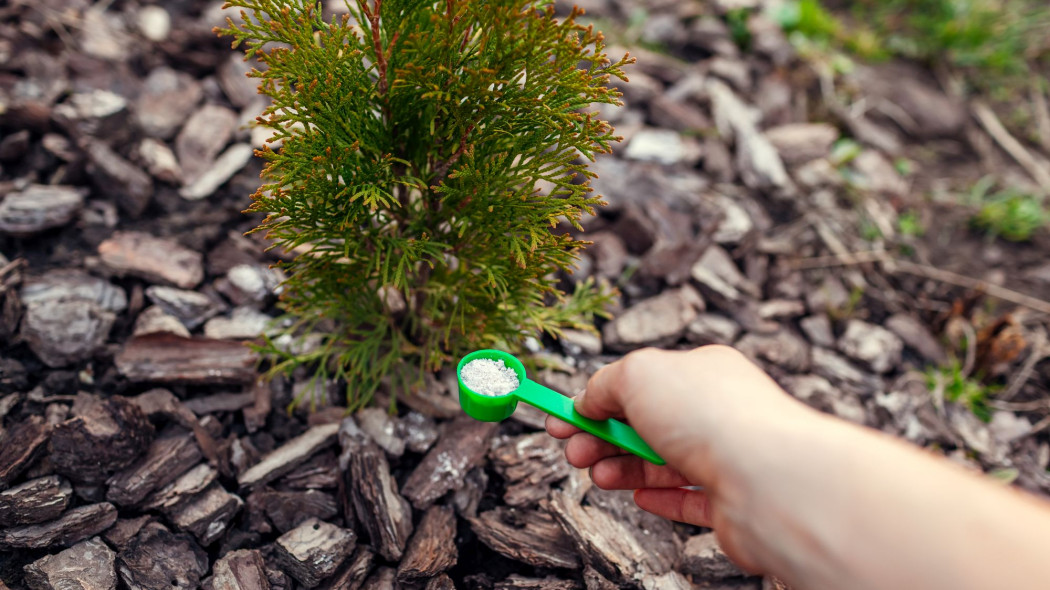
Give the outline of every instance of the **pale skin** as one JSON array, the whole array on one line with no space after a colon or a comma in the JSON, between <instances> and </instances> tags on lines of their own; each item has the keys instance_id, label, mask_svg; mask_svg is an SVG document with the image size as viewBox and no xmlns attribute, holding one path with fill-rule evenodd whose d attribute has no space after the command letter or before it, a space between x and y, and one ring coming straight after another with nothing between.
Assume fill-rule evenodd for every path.
<instances>
[{"instance_id":1,"label":"pale skin","mask_svg":"<svg viewBox=\"0 0 1050 590\"><path fill-rule=\"evenodd\" d=\"M546 430L555 437L569 439L564 453L573 466L591 469L592 480L603 489L633 489L636 504L645 510L670 519L713 528L722 547L734 561L749 571L775 575L797 589L1021 589L1050 588L1050 505L1030 495L988 480L887 435L824 415L791 398L757 367L730 347L710 346L686 352L641 349L597 371L575 403L580 414L596 419L625 418L668 464L660 468L551 417ZM687 490L682 486L703 486L703 491Z\"/></svg>"}]
</instances>

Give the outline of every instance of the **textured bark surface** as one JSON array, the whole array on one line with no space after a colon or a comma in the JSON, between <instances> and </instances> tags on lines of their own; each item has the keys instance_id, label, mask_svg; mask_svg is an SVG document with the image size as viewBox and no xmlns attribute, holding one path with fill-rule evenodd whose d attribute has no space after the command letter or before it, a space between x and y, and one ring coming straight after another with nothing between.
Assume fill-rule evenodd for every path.
<instances>
[{"instance_id":1,"label":"textured bark surface","mask_svg":"<svg viewBox=\"0 0 1050 590\"><path fill-rule=\"evenodd\" d=\"M115 590L117 583L115 564L116 555L100 538L96 537L77 544L61 552L46 556L25 567L25 582L33 590Z\"/></svg>"},{"instance_id":2,"label":"textured bark surface","mask_svg":"<svg viewBox=\"0 0 1050 590\"><path fill-rule=\"evenodd\" d=\"M334 573L354 549L355 533L351 530L345 529L314 519L309 519L296 528L281 536L275 543L277 561L290 574L303 585L309 588L316 586L323 580Z\"/></svg>"},{"instance_id":3,"label":"textured bark surface","mask_svg":"<svg viewBox=\"0 0 1050 590\"><path fill-rule=\"evenodd\" d=\"M61 515L71 501L73 490L69 482L58 476L52 475L31 480L0 493L0 528L17 525L34 524L54 519Z\"/></svg>"},{"instance_id":4,"label":"textured bark surface","mask_svg":"<svg viewBox=\"0 0 1050 590\"><path fill-rule=\"evenodd\" d=\"M446 424L442 434L437 443L427 454L405 483L402 492L417 509L425 509L444 494L461 486L467 473L483 459L490 438L495 432L498 425L494 423L478 422L468 417L462 416Z\"/></svg>"},{"instance_id":5,"label":"textured bark surface","mask_svg":"<svg viewBox=\"0 0 1050 590\"><path fill-rule=\"evenodd\" d=\"M117 512L114 506L108 503L97 503L68 510L57 519L44 523L12 527L0 531L0 548L26 548L37 549L55 545L67 546L102 532L116 521Z\"/></svg>"},{"instance_id":6,"label":"textured bark surface","mask_svg":"<svg viewBox=\"0 0 1050 590\"><path fill-rule=\"evenodd\" d=\"M507 558L539 567L556 568L577 568L581 563L570 539L548 512L540 510L523 511L500 507L483 513L469 520L472 529L486 546Z\"/></svg>"},{"instance_id":7,"label":"textured bark surface","mask_svg":"<svg viewBox=\"0 0 1050 590\"><path fill-rule=\"evenodd\" d=\"M125 398L117 396L105 398L88 394L78 394L72 409L73 417L55 426L50 442L50 460L56 471L74 481L89 484L101 484L111 475L129 465L148 448L154 434L154 428L138 405Z\"/></svg>"},{"instance_id":8,"label":"textured bark surface","mask_svg":"<svg viewBox=\"0 0 1050 590\"><path fill-rule=\"evenodd\" d=\"M404 582L424 578L430 578L446 571L457 563L458 551L454 542L456 530L456 517L451 507L435 506L427 510L420 521L397 570L398 579Z\"/></svg>"},{"instance_id":9,"label":"textured bark surface","mask_svg":"<svg viewBox=\"0 0 1050 590\"><path fill-rule=\"evenodd\" d=\"M256 377L255 365L258 359L256 354L239 342L212 339L192 338L160 333L133 337L115 359L116 365L121 374L131 381L146 383L238 384L251 383Z\"/></svg>"}]
</instances>

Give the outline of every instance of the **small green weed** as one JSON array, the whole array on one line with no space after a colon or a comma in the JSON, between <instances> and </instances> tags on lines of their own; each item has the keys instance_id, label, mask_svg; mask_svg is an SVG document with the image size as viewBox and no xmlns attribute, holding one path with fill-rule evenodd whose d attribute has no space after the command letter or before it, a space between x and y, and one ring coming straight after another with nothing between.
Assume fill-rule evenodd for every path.
<instances>
[{"instance_id":1,"label":"small green weed","mask_svg":"<svg viewBox=\"0 0 1050 590\"><path fill-rule=\"evenodd\" d=\"M989 398L1000 388L994 385L984 385L980 380L964 375L960 361L956 360L945 367L932 367L926 371L927 385L932 391L943 386L944 396L950 401L961 403L969 409L981 420L987 422L991 419L991 412L987 402Z\"/></svg>"},{"instance_id":2,"label":"small green weed","mask_svg":"<svg viewBox=\"0 0 1050 590\"><path fill-rule=\"evenodd\" d=\"M1050 58L1050 8L1044 0L858 0L848 3L852 18L844 21L826 10L819 0L790 0L779 5L771 14L787 32L803 36L812 41L839 47L865 59L876 61L898 56L929 62L937 62L971 70L970 82L988 91L998 88L1005 79L1025 82L1031 64Z\"/></svg>"},{"instance_id":3,"label":"small green weed","mask_svg":"<svg viewBox=\"0 0 1050 590\"><path fill-rule=\"evenodd\" d=\"M991 190L995 180L987 177L977 183L969 194L969 204L980 208L971 220L973 226L986 232L989 236L1002 238L1009 241L1020 242L1029 240L1035 232L1050 225L1050 213L1042 197L1011 188L995 192Z\"/></svg>"},{"instance_id":4,"label":"small green weed","mask_svg":"<svg viewBox=\"0 0 1050 590\"><path fill-rule=\"evenodd\" d=\"M898 230L902 235L912 237L921 237L925 232L925 227L918 213L910 210L902 213L898 217Z\"/></svg>"}]
</instances>

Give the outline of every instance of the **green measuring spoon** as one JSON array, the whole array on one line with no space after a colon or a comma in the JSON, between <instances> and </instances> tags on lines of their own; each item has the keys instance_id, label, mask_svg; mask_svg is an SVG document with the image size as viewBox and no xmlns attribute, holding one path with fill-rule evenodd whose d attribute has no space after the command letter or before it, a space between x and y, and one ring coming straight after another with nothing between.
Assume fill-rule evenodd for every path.
<instances>
[{"instance_id":1,"label":"green measuring spoon","mask_svg":"<svg viewBox=\"0 0 1050 590\"><path fill-rule=\"evenodd\" d=\"M634 429L620 421L613 419L598 421L583 416L575 410L572 399L528 379L523 364L514 356L500 350L479 350L466 355L457 366L460 405L467 414L480 421L496 422L507 418L514 412L518 401L522 401L657 465L664 465L665 461L656 454ZM492 396L477 393L464 384L461 373L464 366L475 359L502 360L505 366L515 371L519 380L519 387L506 395Z\"/></svg>"}]
</instances>

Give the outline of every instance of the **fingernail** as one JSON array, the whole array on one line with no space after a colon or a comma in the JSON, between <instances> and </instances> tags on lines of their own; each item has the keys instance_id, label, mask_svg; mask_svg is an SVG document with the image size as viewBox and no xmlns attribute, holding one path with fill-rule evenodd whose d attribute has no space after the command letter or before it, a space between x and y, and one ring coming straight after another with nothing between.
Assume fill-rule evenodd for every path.
<instances>
[{"instance_id":1,"label":"fingernail","mask_svg":"<svg viewBox=\"0 0 1050 590\"><path fill-rule=\"evenodd\" d=\"M578 410L582 405L582 403L587 389L583 388L578 391L574 397L574 407Z\"/></svg>"}]
</instances>

